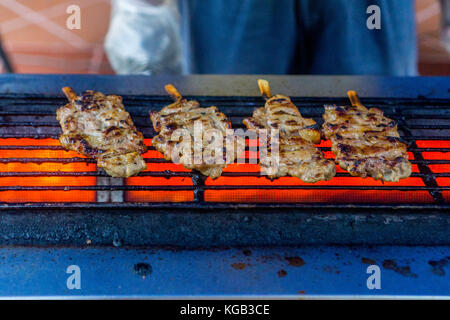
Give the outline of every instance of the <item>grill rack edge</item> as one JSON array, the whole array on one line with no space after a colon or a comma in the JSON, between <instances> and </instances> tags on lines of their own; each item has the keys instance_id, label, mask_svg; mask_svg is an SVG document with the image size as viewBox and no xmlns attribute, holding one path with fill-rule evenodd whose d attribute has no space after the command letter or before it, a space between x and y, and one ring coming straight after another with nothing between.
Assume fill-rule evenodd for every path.
<instances>
[{"instance_id":1,"label":"grill rack edge","mask_svg":"<svg viewBox=\"0 0 450 320\"><path fill-rule=\"evenodd\" d=\"M430 169L429 164L450 164L450 160L423 159L422 152L449 152L450 148L418 148L416 140L436 140L449 141L450 137L446 130L450 129L450 101L443 99L400 99L368 98L361 101L369 107L375 106L382 109L387 115L397 121L403 138L411 143L409 150L415 155L411 162L417 164L419 171L411 176L423 179L425 187L384 187L360 186L353 188L359 190L423 190L431 193L434 203L428 204L363 204L287 203L289 204L277 203L272 205L283 207L319 207L323 208L336 206L352 208L397 207L447 209L448 205L441 192L450 190L450 187L437 185L436 178L450 176L450 172L434 172ZM59 128L58 122L13 121L20 116L35 117L55 116L56 109L65 103L62 98L25 95L8 95L0 98L0 138L56 138L58 134L41 132L47 128ZM199 100L202 105L217 105L219 109L239 122L239 118L251 115L254 108L263 105L263 99L255 97L210 97L206 96L192 97L186 98ZM204 190L222 189L218 186L204 186L205 179L196 172L172 172L168 174L161 172L146 173L142 176L159 176L163 177L186 176L192 178L193 186L189 188L184 187L175 189L195 191L194 203L184 202L183 205L201 208L220 203L204 202ZM157 96L124 96L124 103L133 118L144 117L143 109L146 115L152 108L157 110L171 102L167 97ZM317 115L323 113L322 104L347 104L347 99L321 98L305 98L293 97L292 99L305 117L314 117L317 121ZM16 208L25 206L60 207L70 208L72 203L4 203L0 202L0 208ZM135 188L136 186L107 186L88 188L96 191L113 190L164 190L161 188ZM58 146L0 146L0 150L12 150L23 147L23 150L63 150ZM1 158L0 163L16 161L61 162L74 160L74 158L62 159L50 159L46 158L26 159ZM131 202L129 203L113 203L112 206L139 207L165 207L164 203L146 204ZM352 190L349 186L311 186L298 186L299 189L339 189ZM11 188L0 186L0 191L13 190L21 191L32 190L52 190L52 188L26 187ZM416 118L434 120L442 124L410 124ZM263 203L237 203L228 206L250 207L269 206ZM30 177L40 172L31 173L15 172L7 174L1 172L0 177L29 175ZM27 129L29 133L14 133L18 126L22 128L37 129L38 133ZM250 172L237 174L229 172L223 176L257 176ZM78 204L73 207L94 206L102 207L106 204L92 203ZM102 173L86 172L81 175L101 177L106 176ZM157 162L164 163L164 159L150 158L146 161L153 163ZM272 186L271 189L289 189L293 186ZM224 189L243 189L243 186L238 185L225 187ZM94 162L90 159L80 158L74 161ZM71 176L71 172L65 172L59 176ZM147 118L148 128L152 131L150 123ZM176 202L171 202L167 205L175 206ZM68 190L83 190L75 187ZM420 109L424 113L418 113L415 109ZM13 128L6 132L4 128ZM149 138L149 129L145 135ZM234 111L226 112L224 108ZM78 176L74 171L73 176Z\"/></svg>"}]
</instances>

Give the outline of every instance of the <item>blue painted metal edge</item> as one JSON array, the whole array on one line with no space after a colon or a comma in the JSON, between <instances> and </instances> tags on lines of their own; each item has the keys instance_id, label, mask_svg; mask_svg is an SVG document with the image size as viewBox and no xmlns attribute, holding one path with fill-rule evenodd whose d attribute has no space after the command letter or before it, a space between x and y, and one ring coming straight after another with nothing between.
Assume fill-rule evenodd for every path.
<instances>
[{"instance_id":1,"label":"blue painted metal edge","mask_svg":"<svg viewBox=\"0 0 450 320\"><path fill-rule=\"evenodd\" d=\"M450 246L425 247L387 246L364 247L338 246L309 246L296 248L290 247L183 250L173 250L153 248L61 248L7 247L0 248L0 299L26 298L37 299L115 299L119 298L156 299L222 299L227 298L274 299L278 298L289 299L360 299L385 298L406 299L410 298L431 299L450 298ZM367 282L374 272L368 272L369 266L378 266L380 274L380 289L368 289ZM80 271L80 289L68 288L68 280L75 272L67 272L69 266L78 266Z\"/></svg>"},{"instance_id":2,"label":"blue painted metal edge","mask_svg":"<svg viewBox=\"0 0 450 320\"><path fill-rule=\"evenodd\" d=\"M357 90L360 97L411 98L435 98L446 99L450 98L450 77L393 77L371 76L305 76L285 75L281 76L269 75L227 75L154 76L134 75L43 75L24 74L2 74L0 78L0 94L18 94L59 95L63 96L61 90L62 86L71 86L77 91L90 89L122 95L167 95L163 88L166 83L173 83L185 95L234 96L260 96L256 81L260 78L264 78L270 81L273 92L279 92L291 96L314 97L346 97L347 90Z\"/></svg>"}]
</instances>

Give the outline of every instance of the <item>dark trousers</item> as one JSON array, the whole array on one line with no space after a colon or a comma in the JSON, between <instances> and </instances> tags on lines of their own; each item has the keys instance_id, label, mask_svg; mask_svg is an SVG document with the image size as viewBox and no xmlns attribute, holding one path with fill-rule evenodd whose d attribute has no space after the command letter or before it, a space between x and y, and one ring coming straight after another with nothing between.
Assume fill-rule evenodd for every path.
<instances>
[{"instance_id":1,"label":"dark trousers","mask_svg":"<svg viewBox=\"0 0 450 320\"><path fill-rule=\"evenodd\" d=\"M231 74L363 74L404 76L417 74L417 57L414 6L414 0L179 0L181 12L183 43L187 58L185 69L188 73ZM366 22L370 15L365 12L369 5L378 5L381 10L381 29L367 29Z\"/></svg>"}]
</instances>

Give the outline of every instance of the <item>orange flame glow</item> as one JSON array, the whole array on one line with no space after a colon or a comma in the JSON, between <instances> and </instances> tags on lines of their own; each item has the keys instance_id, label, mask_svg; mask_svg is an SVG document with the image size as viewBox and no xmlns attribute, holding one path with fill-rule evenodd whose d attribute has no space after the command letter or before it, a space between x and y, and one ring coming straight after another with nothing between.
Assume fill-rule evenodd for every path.
<instances>
[{"instance_id":1,"label":"orange flame glow","mask_svg":"<svg viewBox=\"0 0 450 320\"><path fill-rule=\"evenodd\" d=\"M225 175L215 180L208 178L205 183L206 187L223 186L286 186L286 188L274 189L205 190L205 200L212 202L292 202L315 203L366 203L370 202L383 203L430 203L434 201L427 190L410 191L390 190L345 190L347 186L384 187L409 186L423 187L425 182L419 177L411 177L395 183L377 181L371 178L364 179L357 177L335 177L329 181L316 182L314 186L339 186L343 189L289 189L290 186L310 186L297 178L285 177L271 181L265 177L252 176L238 177ZM8 190L0 192L0 202L96 202L96 192L91 190L25 191ZM21 186L25 187L40 186L46 187L59 186L97 186L96 176L18 176L0 176L0 186L11 187ZM97 172L95 163L76 162L66 163L47 162L41 163L11 161L0 163L0 172L23 173L44 172ZM137 191L133 190L124 192L125 202L187 202L195 200L193 190L171 191ZM76 152L61 150L26 150L10 149L0 151L0 159L15 158L52 158L69 159L74 157L85 158ZM126 179L125 186L183 186L191 188L193 184L192 178L180 176L162 177L143 175ZM55 139L9 139L0 139L0 146L60 146L59 141ZM178 164L168 163L150 163L144 172L151 173L170 171L179 173L191 172ZM227 173L260 173L259 164L246 164L231 164L223 171ZM450 148L450 141L423 141L417 141L418 148ZM425 160L450 160L450 153L429 151L421 153ZM449 172L450 164L430 164L429 168L435 173ZM144 158L163 158L162 154L153 149L144 154ZM450 186L450 178L440 177L435 180L439 186ZM446 201L450 201L450 192L444 190L442 193ZM256 156L255 152L246 151L242 157ZM331 147L330 141L323 141L319 147ZM331 151L326 151L324 155L328 158L335 158ZM412 167L414 173L420 172L414 163ZM151 146L151 139L145 139L146 144ZM337 173L345 171L337 166ZM257 144L253 141L249 141L251 147ZM410 159L414 159L413 153L409 153Z\"/></svg>"}]
</instances>

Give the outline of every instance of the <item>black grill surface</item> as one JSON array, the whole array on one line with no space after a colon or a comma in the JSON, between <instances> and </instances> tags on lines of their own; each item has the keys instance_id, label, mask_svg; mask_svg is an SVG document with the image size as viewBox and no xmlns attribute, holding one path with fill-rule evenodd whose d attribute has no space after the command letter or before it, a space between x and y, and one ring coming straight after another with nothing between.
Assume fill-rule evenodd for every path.
<instances>
[{"instance_id":1,"label":"black grill surface","mask_svg":"<svg viewBox=\"0 0 450 320\"><path fill-rule=\"evenodd\" d=\"M114 185L80 186L0 186L0 191L22 191L39 190L43 192L55 190L92 190L99 191L130 190L169 191L192 190L195 195L194 202L184 203L188 207L217 207L216 203L212 205L204 202L203 195L205 190L288 189L357 190L390 190L413 191L425 190L433 196L434 204L425 204L411 203L391 206L397 206L415 208L448 208L442 193L450 189L448 186L439 186L435 179L441 177L450 177L450 172L433 173L429 166L433 164L450 164L450 160L442 159L424 159L421 152L450 152L450 148L443 147L421 148L417 146L416 140L425 141L429 140L450 141L450 101L438 99L398 99L366 98L361 101L368 107L377 107L383 110L387 116L398 121L401 138L410 144L409 150L414 156L413 164L417 164L419 172L413 173L411 177L419 177L424 180L425 186L369 186L303 185L299 186L265 185L244 186L240 185L205 185L203 177L195 172L142 172L140 176L165 177L185 177L192 178L193 186L160 186L156 185L140 186ZM63 98L22 95L3 96L0 100L0 138L58 138L61 131L55 117L56 109L66 103ZM194 96L186 98L198 100L204 106L216 105L228 116L232 123L233 128L243 128L242 119L252 113L255 108L263 105L263 99L255 97L220 97ZM124 103L139 130L143 132L147 139L155 135L148 116L149 110L158 110L170 103L170 98L159 96L124 96ZM298 106L305 117L312 117L321 125L324 104L349 104L346 98L308 98L292 97L293 102ZM81 176L107 176L103 171L95 172L0 172L0 177ZM0 158L0 163L18 162L23 163L61 163L80 162L95 163L95 160L75 157L71 158ZM9 208L22 206L33 207L106 207L112 205L104 203L39 203L17 204L7 203L0 206ZM228 205L221 203L221 207L276 206L293 206L333 207L333 203L316 203L312 204L290 203L255 204L245 203ZM64 150L59 146L21 146L1 145L0 150ZM169 207L174 204L157 203L125 202L120 207ZM224 172L223 176L260 176L257 172ZM386 207L386 204L372 203L370 204L349 204L350 207ZM165 159L158 158L146 158L147 163L169 163ZM346 173L338 173L337 176L350 176ZM330 147L322 147L322 151L329 151ZM341 207L347 205L341 203L335 205Z\"/></svg>"},{"instance_id":2,"label":"black grill surface","mask_svg":"<svg viewBox=\"0 0 450 320\"><path fill-rule=\"evenodd\" d=\"M450 244L449 211L450 186L439 182L450 177L450 159L446 154L450 149L448 143L450 139L450 98L416 96L412 98L386 97L377 93L376 97L361 97L362 103L368 107L379 107L389 117L397 121L401 137L410 144L408 150L415 156L411 162L419 169L411 177L423 180L423 186L394 184L373 186L355 185L227 185L207 184L202 176L195 172L150 171L141 173L140 176L192 179L192 185L130 185L108 182L108 177L103 171L69 172L31 172L1 171L0 177L50 177L54 176L75 177L93 177L104 182L89 186L0 186L0 243L12 244L73 245L122 243L126 245L222 246L235 245L294 245L306 243L343 243ZM61 93L45 93L7 92L0 90L0 140L10 138L57 139L61 131L55 116L56 109L66 103ZM282 190L319 190L328 192L362 190L409 192L422 192L428 194L431 200L427 202L406 201L393 203L373 201L369 203L339 202L213 202L205 200L205 193L211 190L231 190L237 192L248 190ZM51 191L92 190L98 193L116 193L108 202L34 202L14 203L1 201L2 193L10 191ZM106 94L119 93L138 128L148 140L155 134L148 116L150 110L158 110L172 101L163 95L127 94L98 88ZM258 96L202 96L185 96L197 100L204 106L215 105L230 118L233 128L243 128L242 120L265 102ZM193 201L181 202L132 202L123 198L123 191L189 191L194 193ZM322 125L323 104L349 104L346 97L331 98L323 94L319 97L292 96L292 100L299 108L303 116L313 118ZM95 163L92 159L78 158L2 157L0 164L17 163ZM0 152L19 150L63 150L60 146L0 145ZM224 172L223 177L259 177L259 172ZM168 163L162 158L145 158L148 163ZM441 141L442 145L426 146L428 141ZM423 157L427 152L446 156ZM340 172L336 177L350 177L348 173ZM416 88L419 92L422 80L417 82ZM323 152L331 151L329 147L322 147ZM441 170L432 169L440 164ZM99 78L86 78L92 82ZM407 92L404 85L401 92Z\"/></svg>"}]
</instances>

